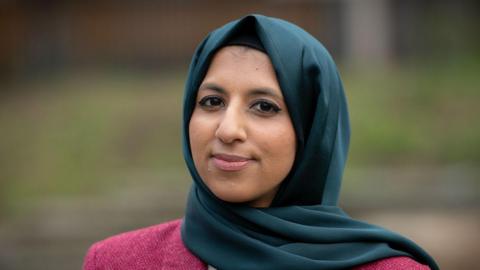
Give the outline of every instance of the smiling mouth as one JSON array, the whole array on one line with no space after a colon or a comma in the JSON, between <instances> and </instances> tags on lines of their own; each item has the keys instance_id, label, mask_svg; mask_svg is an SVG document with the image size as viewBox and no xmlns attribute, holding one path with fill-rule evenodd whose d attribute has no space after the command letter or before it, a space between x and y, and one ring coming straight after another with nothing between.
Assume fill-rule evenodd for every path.
<instances>
[{"instance_id":1,"label":"smiling mouth","mask_svg":"<svg viewBox=\"0 0 480 270\"><path fill-rule=\"evenodd\" d=\"M252 160L251 158L248 158L240 156L224 154L214 154L212 157L213 165L220 170L233 172L234 171L239 171L247 167Z\"/></svg>"}]
</instances>

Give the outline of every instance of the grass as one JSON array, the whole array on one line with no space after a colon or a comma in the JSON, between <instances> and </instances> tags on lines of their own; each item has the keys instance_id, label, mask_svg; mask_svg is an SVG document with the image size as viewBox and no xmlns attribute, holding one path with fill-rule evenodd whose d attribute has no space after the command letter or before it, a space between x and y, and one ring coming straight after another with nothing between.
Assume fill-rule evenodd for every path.
<instances>
[{"instance_id":1,"label":"grass","mask_svg":"<svg viewBox=\"0 0 480 270\"><path fill-rule=\"evenodd\" d=\"M149 175L161 174L164 169L185 170L181 153L180 135L181 103L184 74L175 72L162 75L117 74L107 73L71 74L10 85L9 90L0 96L0 210L5 214L15 214L31 207L39 199L51 196L80 196L107 192L112 187L126 181L121 175L138 175L133 172L142 171ZM477 166L480 161L480 125L476 124L480 109L477 103L478 97L476 73L479 69L479 64L462 64L450 66L430 65L410 66L358 72L350 71L342 72L350 107L352 131L349 166L399 166L417 164L439 165L456 163Z\"/></svg>"}]
</instances>

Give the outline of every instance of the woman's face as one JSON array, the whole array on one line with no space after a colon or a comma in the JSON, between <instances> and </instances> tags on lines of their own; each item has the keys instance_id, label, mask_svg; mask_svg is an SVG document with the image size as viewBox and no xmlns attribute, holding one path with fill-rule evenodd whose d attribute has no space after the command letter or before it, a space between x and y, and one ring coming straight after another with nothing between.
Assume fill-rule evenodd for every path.
<instances>
[{"instance_id":1,"label":"woman's face","mask_svg":"<svg viewBox=\"0 0 480 270\"><path fill-rule=\"evenodd\" d=\"M246 203L253 207L267 207L271 204L280 184L290 171L295 157L296 143L295 132L272 65L268 56L260 51L241 46L228 46L219 50L213 58L206 75L198 90L195 107L189 125L190 144L194 162L200 176L211 191L219 198L225 201L237 203Z\"/></svg>"}]
</instances>

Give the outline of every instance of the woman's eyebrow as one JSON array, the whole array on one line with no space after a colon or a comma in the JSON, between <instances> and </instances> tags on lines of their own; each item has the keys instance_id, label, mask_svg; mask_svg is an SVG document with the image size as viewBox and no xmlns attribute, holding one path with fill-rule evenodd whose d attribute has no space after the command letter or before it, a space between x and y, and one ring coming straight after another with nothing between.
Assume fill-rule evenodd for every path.
<instances>
[{"instance_id":1,"label":"woman's eyebrow","mask_svg":"<svg viewBox=\"0 0 480 270\"><path fill-rule=\"evenodd\" d=\"M199 88L199 91L209 89L207 90L212 90L221 94L226 94L226 90L220 86L214 83L202 83Z\"/></svg>"},{"instance_id":2,"label":"woman's eyebrow","mask_svg":"<svg viewBox=\"0 0 480 270\"><path fill-rule=\"evenodd\" d=\"M248 94L250 96L258 96L265 95L270 96L274 98L279 100L283 100L283 98L279 95L276 92L276 91L270 88L264 87L260 87L262 88L257 88L251 89Z\"/></svg>"},{"instance_id":3,"label":"woman's eyebrow","mask_svg":"<svg viewBox=\"0 0 480 270\"><path fill-rule=\"evenodd\" d=\"M284 100L281 96L276 93L276 91L270 88L266 87L261 87L257 88L253 88L248 91L247 95L250 96L256 96L267 95L279 100ZM214 83L204 83L199 87L199 91L209 89L207 90L212 90L221 94L227 94L226 90L220 86Z\"/></svg>"}]
</instances>

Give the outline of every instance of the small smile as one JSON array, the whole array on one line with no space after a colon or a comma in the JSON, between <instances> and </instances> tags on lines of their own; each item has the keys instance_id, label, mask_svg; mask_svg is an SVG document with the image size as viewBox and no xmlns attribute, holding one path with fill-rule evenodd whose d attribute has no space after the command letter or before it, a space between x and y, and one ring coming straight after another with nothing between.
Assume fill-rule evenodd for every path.
<instances>
[{"instance_id":1,"label":"small smile","mask_svg":"<svg viewBox=\"0 0 480 270\"><path fill-rule=\"evenodd\" d=\"M212 156L212 160L215 167L221 170L226 171L239 171L247 167L252 160L253 159L237 155L223 154L215 154Z\"/></svg>"}]
</instances>

